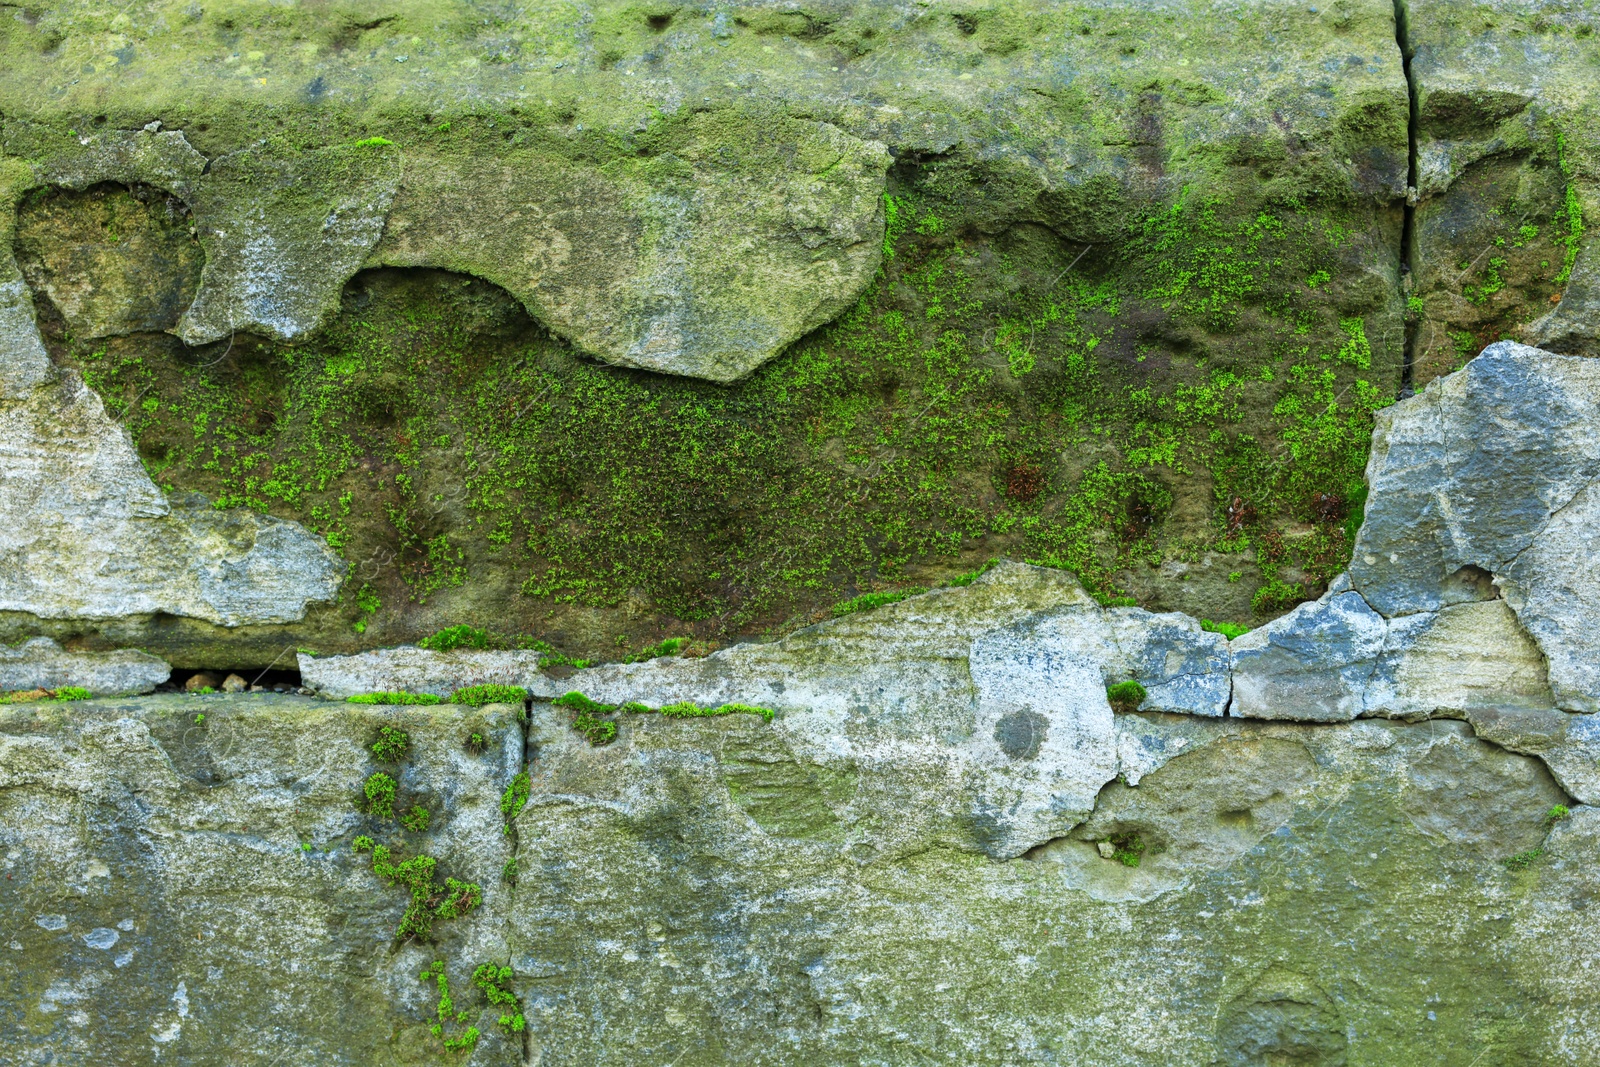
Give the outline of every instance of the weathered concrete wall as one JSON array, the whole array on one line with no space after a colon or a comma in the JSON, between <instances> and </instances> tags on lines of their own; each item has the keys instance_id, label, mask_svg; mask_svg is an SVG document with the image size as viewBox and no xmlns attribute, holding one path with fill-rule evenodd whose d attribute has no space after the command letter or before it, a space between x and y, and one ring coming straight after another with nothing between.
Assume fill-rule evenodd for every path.
<instances>
[{"instance_id":1,"label":"weathered concrete wall","mask_svg":"<svg viewBox=\"0 0 1600 1067\"><path fill-rule=\"evenodd\" d=\"M884 1064L1600 1064L1600 999L1592 993L1600 768L1597 319L1595 13L1571 3L850 3L291 6L234 3L0 8L0 638L0 978L0 1060L29 1064ZM319 697L171 692L169 667L292 667Z\"/></svg>"}]
</instances>

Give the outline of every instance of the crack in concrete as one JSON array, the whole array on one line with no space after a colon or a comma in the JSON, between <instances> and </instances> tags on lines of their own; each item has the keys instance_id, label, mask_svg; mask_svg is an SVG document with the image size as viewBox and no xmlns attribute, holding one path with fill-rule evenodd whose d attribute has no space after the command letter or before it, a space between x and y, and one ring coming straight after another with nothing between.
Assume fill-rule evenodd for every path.
<instances>
[{"instance_id":1,"label":"crack in concrete","mask_svg":"<svg viewBox=\"0 0 1600 1067\"><path fill-rule=\"evenodd\" d=\"M1407 85L1408 105L1408 169L1400 252L1401 299L1408 302L1414 287L1415 234L1418 175L1419 113L1418 91L1412 66L1415 51L1409 40L1409 14L1406 0L1394 0L1394 17L1397 48L1401 56L1402 68ZM1401 384L1399 395L1401 399L1414 395L1414 364L1418 337L1417 324L1413 321L1408 308L1404 320L1403 358Z\"/></svg>"}]
</instances>

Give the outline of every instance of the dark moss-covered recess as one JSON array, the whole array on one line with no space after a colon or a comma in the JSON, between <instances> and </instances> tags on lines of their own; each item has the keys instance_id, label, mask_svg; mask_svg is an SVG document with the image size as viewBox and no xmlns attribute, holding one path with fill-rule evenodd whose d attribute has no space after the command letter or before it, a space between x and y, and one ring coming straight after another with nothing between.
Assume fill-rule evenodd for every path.
<instances>
[{"instance_id":1,"label":"dark moss-covered recess","mask_svg":"<svg viewBox=\"0 0 1600 1067\"><path fill-rule=\"evenodd\" d=\"M328 328L307 344L288 346L246 334L195 349L157 332L79 341L39 297L55 357L77 367L127 427L158 485L299 520L326 536L352 566L340 604L303 636L322 651L418 639L449 623L472 619L612 659L670 632L719 639L811 621L849 594L944 581L999 555L1073 569L1097 595L1243 621L1314 595L1347 558L1372 411L1395 396L1400 371L1393 300L1362 265L1381 252L1397 220L1353 202L1237 197L1234 186L1183 185L1163 207L1111 223L1097 241L1071 241L1035 222L1002 223L962 195L976 180L960 159L902 163L888 198L884 272L855 308L739 383L726 386L598 365L549 336L502 290L474 277L434 270L373 269L355 276ZM62 208L46 196L22 208L21 231Z\"/></svg>"},{"instance_id":2,"label":"dark moss-covered recess","mask_svg":"<svg viewBox=\"0 0 1600 1067\"><path fill-rule=\"evenodd\" d=\"M53 621L15 613L0 618L0 634L44 633L87 647L140 644L183 664L270 662L301 647L328 653L414 640L461 623L570 659L626 659L672 636L713 644L801 625L854 598L942 584L1002 556L1072 569L1098 597L1252 625L1318 592L1349 556L1372 412L1400 393L1407 331L1401 269L1408 111L1391 3L1262 4L1221 15L1207 5L832 5L824 13L759 7L587 5L569 21L448 6L330 12L234 3L113 15L70 3L0 26L0 151L17 201L14 246L54 360L78 368L124 425L159 487L302 522L328 539L350 566L342 591L296 624L226 628L172 616ZM608 189L659 189L729 203L718 181L761 181L794 161L750 135L821 122L836 133L792 137L800 155L846 137L857 159L886 159L881 267L853 304L742 379L726 385L611 366L591 357L523 269L483 250L548 206L539 188ZM258 208L305 292L290 344L249 325L208 344L184 345L227 318L207 288L237 251L224 232ZM146 279L156 258L167 265L148 307L108 328L57 306L57 296ZM324 199L350 233L371 233L364 270L343 270L350 247L317 250ZM142 159L130 184L73 177L119 152ZM607 230L573 229L572 262L608 260ZM69 238L95 254L43 254ZM348 275L336 300L315 286Z\"/></svg>"}]
</instances>

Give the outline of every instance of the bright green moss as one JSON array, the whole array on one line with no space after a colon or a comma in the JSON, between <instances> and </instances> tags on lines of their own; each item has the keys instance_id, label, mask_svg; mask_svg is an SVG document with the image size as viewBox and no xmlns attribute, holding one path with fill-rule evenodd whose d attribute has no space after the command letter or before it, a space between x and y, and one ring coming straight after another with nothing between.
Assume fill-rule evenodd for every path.
<instances>
[{"instance_id":1,"label":"bright green moss","mask_svg":"<svg viewBox=\"0 0 1600 1067\"><path fill-rule=\"evenodd\" d=\"M835 618L897 602L927 591L925 588L919 586L906 589L862 594L834 605L831 612Z\"/></svg>"},{"instance_id":2,"label":"bright green moss","mask_svg":"<svg viewBox=\"0 0 1600 1067\"><path fill-rule=\"evenodd\" d=\"M463 613L513 574L525 627L568 605L611 607L641 597L651 612L709 636L818 617L846 590L911 584L915 567L950 567L974 550L1073 570L1104 603L1128 598L1118 574L1189 551L1200 530L1167 531L1176 487L1206 471L1220 488L1211 548L1250 551L1255 533L1225 529L1223 493L1247 494L1261 533L1310 516L1317 493L1347 498L1360 478L1375 400L1394 392L1358 375L1399 374L1394 352L1372 346L1369 321L1346 307L1335 251L1353 232L1339 209L1295 204L1248 205L1191 184L1171 205L1129 222L1120 239L1086 249L1013 233L983 238L964 224L963 186L933 164L886 199L889 251L882 276L852 310L732 387L616 369L572 358L494 286L437 271L370 271L353 281L346 309L310 344L286 347L245 339L227 361L197 366L125 351L117 338L75 357L112 406L126 401L128 426L161 484L308 521L358 566L343 609L360 633L382 605L403 620L409 603L460 605ZM590 663L530 637L507 639L460 625L423 639L427 648L529 647L550 667ZM1165 347L1166 335L1195 338L1192 350ZM1161 331L1134 330L1141 320L1166 322Z\"/></svg>"},{"instance_id":3,"label":"bright green moss","mask_svg":"<svg viewBox=\"0 0 1600 1067\"><path fill-rule=\"evenodd\" d=\"M1207 619L1202 619L1200 624L1203 631L1219 633L1231 641L1249 632L1250 627L1225 621L1217 622Z\"/></svg>"},{"instance_id":4,"label":"bright green moss","mask_svg":"<svg viewBox=\"0 0 1600 1067\"><path fill-rule=\"evenodd\" d=\"M1135 711L1147 696L1146 690L1139 681L1129 680L1109 685L1106 690L1107 699L1115 710L1127 712Z\"/></svg>"},{"instance_id":5,"label":"bright green moss","mask_svg":"<svg viewBox=\"0 0 1600 1067\"><path fill-rule=\"evenodd\" d=\"M435 695L403 692L374 692L376 693L358 694L347 698L347 702L356 704L379 705L410 705L429 706L441 703L441 698Z\"/></svg>"},{"instance_id":6,"label":"bright green moss","mask_svg":"<svg viewBox=\"0 0 1600 1067\"><path fill-rule=\"evenodd\" d=\"M383 772L376 772L367 778L364 784L364 793L367 799L369 813L376 818L393 818L393 803L396 797L397 785L393 777Z\"/></svg>"},{"instance_id":7,"label":"bright green moss","mask_svg":"<svg viewBox=\"0 0 1600 1067\"><path fill-rule=\"evenodd\" d=\"M503 793L500 808L507 823L513 822L521 812L531 794L531 777L524 771L516 775Z\"/></svg>"},{"instance_id":8,"label":"bright green moss","mask_svg":"<svg viewBox=\"0 0 1600 1067\"><path fill-rule=\"evenodd\" d=\"M418 645L423 648L435 651L450 651L458 649L489 649L493 644L489 632L484 629L468 625L457 625L437 632L419 641Z\"/></svg>"},{"instance_id":9,"label":"bright green moss","mask_svg":"<svg viewBox=\"0 0 1600 1067\"><path fill-rule=\"evenodd\" d=\"M408 732L393 726L385 725L379 728L379 736L370 747L376 759L385 762L397 762L404 757L412 741Z\"/></svg>"},{"instance_id":10,"label":"bright green moss","mask_svg":"<svg viewBox=\"0 0 1600 1067\"><path fill-rule=\"evenodd\" d=\"M450 699L451 703L461 705L480 706L491 703L523 704L529 696L524 687L499 684L481 684L456 690Z\"/></svg>"}]
</instances>

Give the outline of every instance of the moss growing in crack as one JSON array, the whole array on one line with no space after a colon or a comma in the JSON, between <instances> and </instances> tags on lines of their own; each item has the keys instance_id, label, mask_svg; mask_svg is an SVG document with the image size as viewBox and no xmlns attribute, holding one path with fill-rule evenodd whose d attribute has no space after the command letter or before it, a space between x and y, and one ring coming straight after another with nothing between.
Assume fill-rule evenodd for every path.
<instances>
[{"instance_id":1,"label":"moss growing in crack","mask_svg":"<svg viewBox=\"0 0 1600 1067\"><path fill-rule=\"evenodd\" d=\"M1515 872L1524 871L1530 868L1534 862L1544 855L1545 849L1541 846L1529 849L1501 861L1507 870Z\"/></svg>"},{"instance_id":2,"label":"moss growing in crack","mask_svg":"<svg viewBox=\"0 0 1600 1067\"><path fill-rule=\"evenodd\" d=\"M1102 850L1110 853L1109 858L1121 863L1126 867L1137 868L1148 849L1146 844L1137 832L1113 834L1100 843L1110 848Z\"/></svg>"},{"instance_id":3,"label":"moss growing in crack","mask_svg":"<svg viewBox=\"0 0 1600 1067\"><path fill-rule=\"evenodd\" d=\"M442 699L435 695L404 692L376 692L364 694L358 694L347 698L347 702L355 704L376 705L405 705L428 706L440 704Z\"/></svg>"},{"instance_id":4,"label":"moss growing in crack","mask_svg":"<svg viewBox=\"0 0 1600 1067\"><path fill-rule=\"evenodd\" d=\"M481 684L457 689L450 698L451 703L470 706L481 706L492 703L523 704L528 698L528 692L524 687L499 684Z\"/></svg>"},{"instance_id":5,"label":"moss growing in crack","mask_svg":"<svg viewBox=\"0 0 1600 1067\"><path fill-rule=\"evenodd\" d=\"M75 701L92 699L94 694L88 688L70 686L51 689L43 688L0 693L0 704L16 704L40 701Z\"/></svg>"},{"instance_id":6,"label":"moss growing in crack","mask_svg":"<svg viewBox=\"0 0 1600 1067\"><path fill-rule=\"evenodd\" d=\"M531 794L531 780L527 771L518 773L504 791L500 804L500 809L508 828L520 814Z\"/></svg>"},{"instance_id":7,"label":"moss growing in crack","mask_svg":"<svg viewBox=\"0 0 1600 1067\"><path fill-rule=\"evenodd\" d=\"M406 829L415 833L425 832L429 827L431 819L431 814L428 809L420 805L414 805L400 817L400 823Z\"/></svg>"},{"instance_id":8,"label":"moss growing in crack","mask_svg":"<svg viewBox=\"0 0 1600 1067\"><path fill-rule=\"evenodd\" d=\"M1222 634L1225 638L1231 641L1249 632L1251 627L1224 621L1220 622L1215 622L1209 619L1202 619L1200 623L1202 631Z\"/></svg>"},{"instance_id":9,"label":"moss growing in crack","mask_svg":"<svg viewBox=\"0 0 1600 1067\"><path fill-rule=\"evenodd\" d=\"M924 587L915 586L908 589L866 593L836 604L831 609L832 616L837 618L897 602L927 591Z\"/></svg>"},{"instance_id":10,"label":"moss growing in crack","mask_svg":"<svg viewBox=\"0 0 1600 1067\"><path fill-rule=\"evenodd\" d=\"M1107 698L1114 710L1122 712L1135 712L1147 696L1147 691L1138 681L1130 680L1109 685L1106 690Z\"/></svg>"},{"instance_id":11,"label":"moss growing in crack","mask_svg":"<svg viewBox=\"0 0 1600 1067\"><path fill-rule=\"evenodd\" d=\"M615 739L617 732L616 723L605 717L617 711L615 707L598 703L575 691L563 695L552 702L553 706L562 708L571 713L571 726L585 736L591 745L602 746Z\"/></svg>"}]
</instances>

